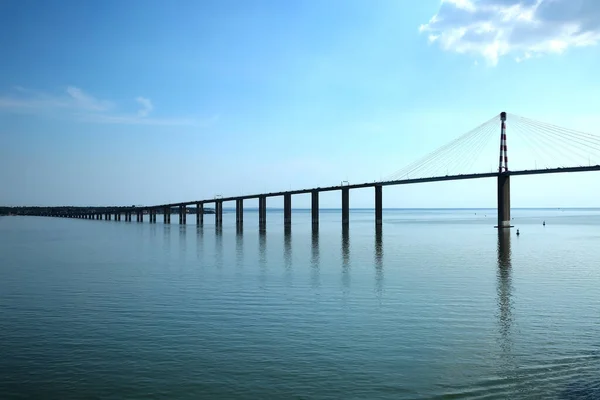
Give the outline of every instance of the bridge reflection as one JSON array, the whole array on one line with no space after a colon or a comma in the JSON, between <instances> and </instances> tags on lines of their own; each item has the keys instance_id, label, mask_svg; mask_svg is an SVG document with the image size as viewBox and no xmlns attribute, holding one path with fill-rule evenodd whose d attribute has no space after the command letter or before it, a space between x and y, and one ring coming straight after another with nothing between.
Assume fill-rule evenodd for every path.
<instances>
[{"instance_id":1,"label":"bridge reflection","mask_svg":"<svg viewBox=\"0 0 600 400\"><path fill-rule=\"evenodd\" d=\"M374 255L375 267L375 272L376 292L380 299L383 291L384 278L383 271L383 247L382 226L376 226L375 233Z\"/></svg>"},{"instance_id":2,"label":"bridge reflection","mask_svg":"<svg viewBox=\"0 0 600 400\"><path fill-rule=\"evenodd\" d=\"M505 378L514 381L517 379L517 363L514 357L512 331L513 324L512 303L512 285L511 274L512 270L511 231L508 229L499 229L497 240L497 294L500 359Z\"/></svg>"}]
</instances>

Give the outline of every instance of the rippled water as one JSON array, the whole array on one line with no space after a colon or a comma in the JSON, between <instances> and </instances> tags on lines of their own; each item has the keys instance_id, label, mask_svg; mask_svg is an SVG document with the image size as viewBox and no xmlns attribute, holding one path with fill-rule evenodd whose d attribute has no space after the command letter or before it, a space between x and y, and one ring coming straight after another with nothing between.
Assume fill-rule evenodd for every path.
<instances>
[{"instance_id":1,"label":"rippled water","mask_svg":"<svg viewBox=\"0 0 600 400\"><path fill-rule=\"evenodd\" d=\"M281 212L269 211L267 233L258 233L257 212L246 210L243 233L236 230L234 212L225 213L223 229L216 229L209 215L205 226L138 223L23 217L0 217L0 398L75 399L91 398L240 399L327 399L514 398L600 399L600 210L513 210L515 229L500 236L494 228L494 210L385 210L383 230L375 231L372 211L352 211L349 230L342 230L340 211L322 212L319 234L311 232L309 212L294 211L292 229L283 229Z\"/></svg>"}]
</instances>

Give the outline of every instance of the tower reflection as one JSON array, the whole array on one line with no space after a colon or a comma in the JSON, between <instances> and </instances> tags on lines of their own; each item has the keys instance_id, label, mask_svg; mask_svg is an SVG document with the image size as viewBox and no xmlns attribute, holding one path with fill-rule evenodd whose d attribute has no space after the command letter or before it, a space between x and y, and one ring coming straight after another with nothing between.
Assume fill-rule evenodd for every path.
<instances>
[{"instance_id":1,"label":"tower reflection","mask_svg":"<svg viewBox=\"0 0 600 400\"><path fill-rule=\"evenodd\" d=\"M259 245L259 265L260 269L259 280L261 289L265 287L266 281L267 273L266 244L266 229L259 229L259 235L258 239Z\"/></svg>"},{"instance_id":2,"label":"tower reflection","mask_svg":"<svg viewBox=\"0 0 600 400\"><path fill-rule=\"evenodd\" d=\"M511 272L512 268L511 253L511 237L509 229L498 229L497 256L497 300L499 311L498 318L501 355L504 364L508 371L513 371L514 360L513 351L513 345L511 333L511 329L513 324L512 305L512 289Z\"/></svg>"},{"instance_id":3,"label":"tower reflection","mask_svg":"<svg viewBox=\"0 0 600 400\"><path fill-rule=\"evenodd\" d=\"M342 230L341 244L342 256L342 283L344 288L348 290L350 283L350 251L349 226L343 223Z\"/></svg>"},{"instance_id":4,"label":"tower reflection","mask_svg":"<svg viewBox=\"0 0 600 400\"><path fill-rule=\"evenodd\" d=\"M284 265L287 272L291 269L292 259L292 255L291 232L291 226L286 226L284 229Z\"/></svg>"},{"instance_id":5,"label":"tower reflection","mask_svg":"<svg viewBox=\"0 0 600 400\"><path fill-rule=\"evenodd\" d=\"M383 273L383 254L382 231L382 226L376 226L375 233L375 245L374 249L375 257L375 268L376 290L378 297L382 297L381 296L383 289L383 282L384 278Z\"/></svg>"},{"instance_id":6,"label":"tower reflection","mask_svg":"<svg viewBox=\"0 0 600 400\"><path fill-rule=\"evenodd\" d=\"M313 229L311 239L311 284L314 289L320 286L320 271L319 248L319 234L318 229Z\"/></svg>"},{"instance_id":7,"label":"tower reflection","mask_svg":"<svg viewBox=\"0 0 600 400\"><path fill-rule=\"evenodd\" d=\"M236 266L240 267L241 266L243 265L243 229L241 224L238 224L236 231Z\"/></svg>"}]
</instances>

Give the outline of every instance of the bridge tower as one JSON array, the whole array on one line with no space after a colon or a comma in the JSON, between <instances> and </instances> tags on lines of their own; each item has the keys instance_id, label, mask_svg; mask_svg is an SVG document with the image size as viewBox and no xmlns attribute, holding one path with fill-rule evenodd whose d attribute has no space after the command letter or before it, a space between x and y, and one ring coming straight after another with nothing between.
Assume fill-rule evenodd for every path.
<instances>
[{"instance_id":1,"label":"bridge tower","mask_svg":"<svg viewBox=\"0 0 600 400\"><path fill-rule=\"evenodd\" d=\"M506 112L501 112L500 117L501 123L500 151L498 177L498 188L497 192L498 198L498 224L496 227L500 229L511 227L510 206L510 176L507 163L506 125Z\"/></svg>"}]
</instances>

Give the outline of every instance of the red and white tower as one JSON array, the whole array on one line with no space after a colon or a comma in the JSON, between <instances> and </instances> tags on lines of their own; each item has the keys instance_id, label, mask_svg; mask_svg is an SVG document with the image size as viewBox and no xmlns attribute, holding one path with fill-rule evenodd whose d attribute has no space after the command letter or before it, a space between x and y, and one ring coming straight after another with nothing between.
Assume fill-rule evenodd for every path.
<instances>
[{"instance_id":1,"label":"red and white tower","mask_svg":"<svg viewBox=\"0 0 600 400\"><path fill-rule=\"evenodd\" d=\"M500 116L501 122L501 135L500 146L499 167L499 173L508 171L507 156L506 130L506 112L501 112Z\"/></svg>"}]
</instances>

